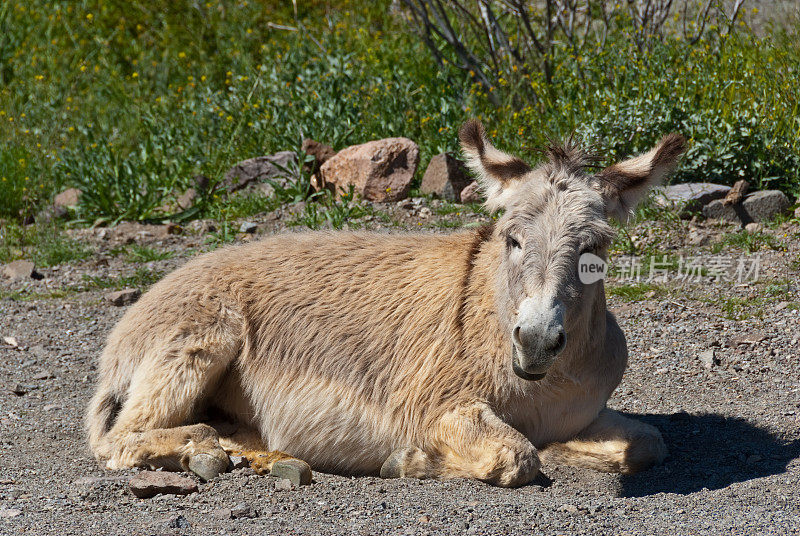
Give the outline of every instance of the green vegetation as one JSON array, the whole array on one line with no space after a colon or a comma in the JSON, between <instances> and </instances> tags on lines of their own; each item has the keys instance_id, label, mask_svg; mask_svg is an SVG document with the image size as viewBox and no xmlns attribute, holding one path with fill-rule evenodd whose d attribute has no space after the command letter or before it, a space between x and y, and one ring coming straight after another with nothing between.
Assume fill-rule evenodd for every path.
<instances>
[{"instance_id":1,"label":"green vegetation","mask_svg":"<svg viewBox=\"0 0 800 536\"><path fill-rule=\"evenodd\" d=\"M776 237L768 233L760 232L749 232L744 229L734 233L726 233L721 240L712 245L711 250L714 254L731 249L741 249L751 253L757 252L763 248L767 248L778 251L785 249L785 245L779 241Z\"/></svg>"},{"instance_id":2,"label":"green vegetation","mask_svg":"<svg viewBox=\"0 0 800 536\"><path fill-rule=\"evenodd\" d=\"M0 226L0 264L23 258L31 260L39 267L47 267L78 260L82 260L90 256L93 250L85 244L67 237L58 226L44 224L40 225L24 226L12 222Z\"/></svg>"},{"instance_id":3,"label":"green vegetation","mask_svg":"<svg viewBox=\"0 0 800 536\"><path fill-rule=\"evenodd\" d=\"M281 4L263 0L153 3L85 0L11 0L0 4L0 218L18 221L35 214L61 189L72 185L84 192L75 217L81 222L222 217L225 221L311 198L305 179L279 188L272 197L228 198L209 190L189 212L168 208L200 173L210 178L213 187L236 160L297 147L297 140L309 136L337 148L389 136L407 136L421 144L421 170L433 154L457 150L457 128L467 117L482 117L499 146L526 156L545 143L548 135L560 137L573 132L595 145L606 162L647 148L666 131L681 131L691 138L690 150L675 180L713 180L730 183L741 177L797 194L800 182L799 41L779 28L759 39L743 24L730 33L710 32L695 44L669 31L640 45L621 18L601 43L588 40L579 51L563 42L550 49L548 77L541 77L539 68L500 68L496 86L479 85L444 45L439 62L388 1L339 3L335 9L320 1ZM362 209L315 197L300 218L301 224L338 226L362 213Z\"/></svg>"},{"instance_id":4,"label":"green vegetation","mask_svg":"<svg viewBox=\"0 0 800 536\"><path fill-rule=\"evenodd\" d=\"M621 284L607 284L605 288L606 295L617 296L627 301L638 301L648 297L662 296L668 294L667 289L660 285L645 282L641 283Z\"/></svg>"},{"instance_id":5,"label":"green vegetation","mask_svg":"<svg viewBox=\"0 0 800 536\"><path fill-rule=\"evenodd\" d=\"M98 289L114 289L118 290L130 287L135 287L144 290L162 278L164 272L150 270L145 267L138 267L132 275L126 276L113 277L113 278L83 275L83 280L85 284L85 290Z\"/></svg>"}]
</instances>

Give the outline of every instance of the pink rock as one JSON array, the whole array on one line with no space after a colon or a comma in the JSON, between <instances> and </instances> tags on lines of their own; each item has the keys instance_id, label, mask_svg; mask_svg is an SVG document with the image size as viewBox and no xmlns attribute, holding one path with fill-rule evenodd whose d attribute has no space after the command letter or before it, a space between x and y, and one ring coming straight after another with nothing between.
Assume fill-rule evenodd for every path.
<instances>
[{"instance_id":1,"label":"pink rock","mask_svg":"<svg viewBox=\"0 0 800 536\"><path fill-rule=\"evenodd\" d=\"M355 192L364 199L379 202L393 202L406 198L419 162L419 148L412 140L405 138L387 138L349 147L334 155L322 165L316 179L316 188L331 188L339 195L352 185Z\"/></svg>"}]
</instances>

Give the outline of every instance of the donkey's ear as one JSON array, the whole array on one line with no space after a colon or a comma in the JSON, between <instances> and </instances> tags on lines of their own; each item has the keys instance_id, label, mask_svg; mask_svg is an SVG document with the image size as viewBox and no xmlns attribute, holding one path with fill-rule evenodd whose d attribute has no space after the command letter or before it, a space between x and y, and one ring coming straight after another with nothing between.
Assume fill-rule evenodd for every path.
<instances>
[{"instance_id":1,"label":"donkey's ear","mask_svg":"<svg viewBox=\"0 0 800 536\"><path fill-rule=\"evenodd\" d=\"M626 222L635 207L651 188L660 184L675 168L685 148L686 143L684 137L676 133L672 133L662 138L660 142L652 149L644 154L613 165L605 169L596 175L596 186L603 196L606 202L606 213L620 222Z\"/></svg>"},{"instance_id":2,"label":"donkey's ear","mask_svg":"<svg viewBox=\"0 0 800 536\"><path fill-rule=\"evenodd\" d=\"M507 206L513 195L514 187L518 180L531 171L531 167L520 159L500 151L491 144L486 137L484 128L480 121L473 119L466 122L459 131L459 137L463 153L469 167L477 176L478 183L486 196L486 207L491 211Z\"/></svg>"}]
</instances>

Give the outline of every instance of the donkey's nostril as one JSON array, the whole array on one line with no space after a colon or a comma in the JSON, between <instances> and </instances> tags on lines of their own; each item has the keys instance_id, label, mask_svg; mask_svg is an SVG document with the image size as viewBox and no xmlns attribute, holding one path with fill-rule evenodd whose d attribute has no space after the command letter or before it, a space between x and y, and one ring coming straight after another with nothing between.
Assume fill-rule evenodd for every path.
<instances>
[{"instance_id":1,"label":"donkey's nostril","mask_svg":"<svg viewBox=\"0 0 800 536\"><path fill-rule=\"evenodd\" d=\"M516 326L513 331L512 334L512 338L514 342L518 345L521 345L520 332L520 326Z\"/></svg>"},{"instance_id":2,"label":"donkey's nostril","mask_svg":"<svg viewBox=\"0 0 800 536\"><path fill-rule=\"evenodd\" d=\"M560 329L554 341L549 350L555 353L560 352L563 348L566 341L564 329Z\"/></svg>"}]
</instances>

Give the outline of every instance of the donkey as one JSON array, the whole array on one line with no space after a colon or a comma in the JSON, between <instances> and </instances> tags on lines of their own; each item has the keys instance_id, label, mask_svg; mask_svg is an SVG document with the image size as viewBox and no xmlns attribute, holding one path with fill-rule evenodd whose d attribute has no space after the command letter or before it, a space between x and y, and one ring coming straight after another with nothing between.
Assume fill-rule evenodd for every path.
<instances>
[{"instance_id":1,"label":"donkey","mask_svg":"<svg viewBox=\"0 0 800 536\"><path fill-rule=\"evenodd\" d=\"M606 304L603 281L582 285L578 272L578 257L587 251L604 258L614 233L608 218L624 221L639 199L674 168L684 149L684 139L675 133L665 137L650 152L590 174L588 156L571 143L549 148L546 162L536 169L492 146L479 122L472 120L460 129L461 146L492 211L504 211L493 225L448 235L318 232L287 234L204 254L164 278L131 307L110 334L99 364L99 385L87 411L88 440L93 453L109 469L144 466L193 471L206 480L226 470L232 450L269 453L268 461L290 456L306 461L316 470L341 474L428 478L469 477L500 486L522 486L536 477L543 460L612 472L631 473L660 462L668 452L658 429L606 408L607 400L622 378L627 361L626 339ZM222 417L215 425L205 420L212 413Z\"/></svg>"}]
</instances>

